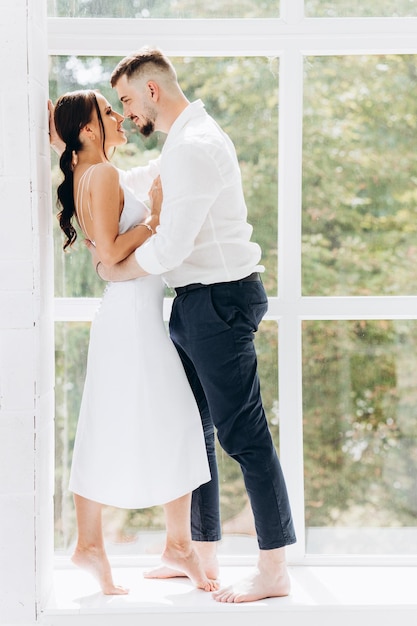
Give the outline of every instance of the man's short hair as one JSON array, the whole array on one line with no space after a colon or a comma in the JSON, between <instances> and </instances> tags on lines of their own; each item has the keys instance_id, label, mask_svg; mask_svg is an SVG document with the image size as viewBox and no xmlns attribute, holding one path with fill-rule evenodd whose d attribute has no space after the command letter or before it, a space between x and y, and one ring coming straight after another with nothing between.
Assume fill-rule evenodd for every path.
<instances>
[{"instance_id":1,"label":"man's short hair","mask_svg":"<svg viewBox=\"0 0 417 626\"><path fill-rule=\"evenodd\" d=\"M141 76L147 70L152 70L161 71L170 76L175 82L177 79L176 72L171 62L159 49L146 47L123 58L118 64L112 73L110 83L113 88L123 75L128 79Z\"/></svg>"}]
</instances>

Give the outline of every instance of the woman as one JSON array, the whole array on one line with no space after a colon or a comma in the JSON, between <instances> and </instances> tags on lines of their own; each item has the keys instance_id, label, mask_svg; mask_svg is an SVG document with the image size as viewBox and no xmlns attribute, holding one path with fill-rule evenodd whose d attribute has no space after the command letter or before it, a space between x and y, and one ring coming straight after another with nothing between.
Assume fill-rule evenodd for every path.
<instances>
[{"instance_id":1,"label":"woman","mask_svg":"<svg viewBox=\"0 0 417 626\"><path fill-rule=\"evenodd\" d=\"M160 278L150 276L120 283L108 283L91 330L86 378L75 442L69 487L74 494L78 533L77 544L72 559L75 564L91 571L98 578L103 594L126 594L127 590L114 584L104 545L101 520L102 504L126 508L141 508L164 504L167 534L163 558L169 566L184 571L197 587L212 592L218 585L207 578L192 547L190 528L191 491L210 478L199 413L177 353L166 332L162 316L163 284ZM122 173L109 163L109 156L115 147L127 142L122 126L124 117L114 111L103 95L92 91L76 91L61 96L55 105L54 118L57 133L66 146L59 163L65 178L57 190L62 209L58 216L61 228L66 236L64 250L76 240L75 219L87 239L93 242L103 263L111 267L151 237L158 224L162 196L157 178L150 193L152 210L135 198L122 179Z\"/></svg>"}]
</instances>

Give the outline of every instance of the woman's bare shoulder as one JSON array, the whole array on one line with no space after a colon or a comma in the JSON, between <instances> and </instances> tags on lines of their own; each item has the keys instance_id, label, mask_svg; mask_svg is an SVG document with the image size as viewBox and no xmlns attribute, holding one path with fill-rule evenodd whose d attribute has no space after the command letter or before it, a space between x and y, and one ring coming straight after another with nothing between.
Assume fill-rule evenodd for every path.
<instances>
[{"instance_id":1,"label":"woman's bare shoulder","mask_svg":"<svg viewBox=\"0 0 417 626\"><path fill-rule=\"evenodd\" d=\"M96 185L109 187L113 185L119 185L119 172L116 167L109 163L102 162L95 165L91 174L90 181L94 188Z\"/></svg>"}]
</instances>

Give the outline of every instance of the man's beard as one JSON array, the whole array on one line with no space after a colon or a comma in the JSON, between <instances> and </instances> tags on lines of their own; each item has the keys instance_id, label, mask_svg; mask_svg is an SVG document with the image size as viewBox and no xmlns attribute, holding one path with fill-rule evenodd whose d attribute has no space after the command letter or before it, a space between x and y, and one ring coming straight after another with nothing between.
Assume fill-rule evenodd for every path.
<instances>
[{"instance_id":1,"label":"man's beard","mask_svg":"<svg viewBox=\"0 0 417 626\"><path fill-rule=\"evenodd\" d=\"M148 118L147 123L142 126L139 129L141 134L145 137L149 137L155 130L155 125L153 121Z\"/></svg>"}]
</instances>

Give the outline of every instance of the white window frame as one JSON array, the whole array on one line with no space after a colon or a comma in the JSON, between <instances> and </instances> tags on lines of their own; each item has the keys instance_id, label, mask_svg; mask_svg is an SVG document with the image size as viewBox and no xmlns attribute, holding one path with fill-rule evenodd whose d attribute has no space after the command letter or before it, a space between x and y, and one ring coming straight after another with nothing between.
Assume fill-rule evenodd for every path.
<instances>
[{"instance_id":1,"label":"white window frame","mask_svg":"<svg viewBox=\"0 0 417 626\"><path fill-rule=\"evenodd\" d=\"M215 20L193 19L106 19L48 18L48 46L50 55L90 55L123 56L147 43L155 43L170 56L263 56L280 58L279 87L279 185L278 210L279 291L277 297L270 297L267 319L278 321L279 338L280 457L288 485L298 541L287 549L289 560L295 564L411 565L417 563L417 555L374 556L370 555L305 555L302 413L302 382L301 329L303 320L417 319L417 297L302 297L301 292L301 218L303 58L312 55L398 54L417 54L417 18L304 18L304 0L281 0L281 17L274 19L223 19ZM94 299L55 299L55 319L60 321L91 320L97 303ZM170 305L167 300L163 314L168 318Z\"/></svg>"}]
</instances>

